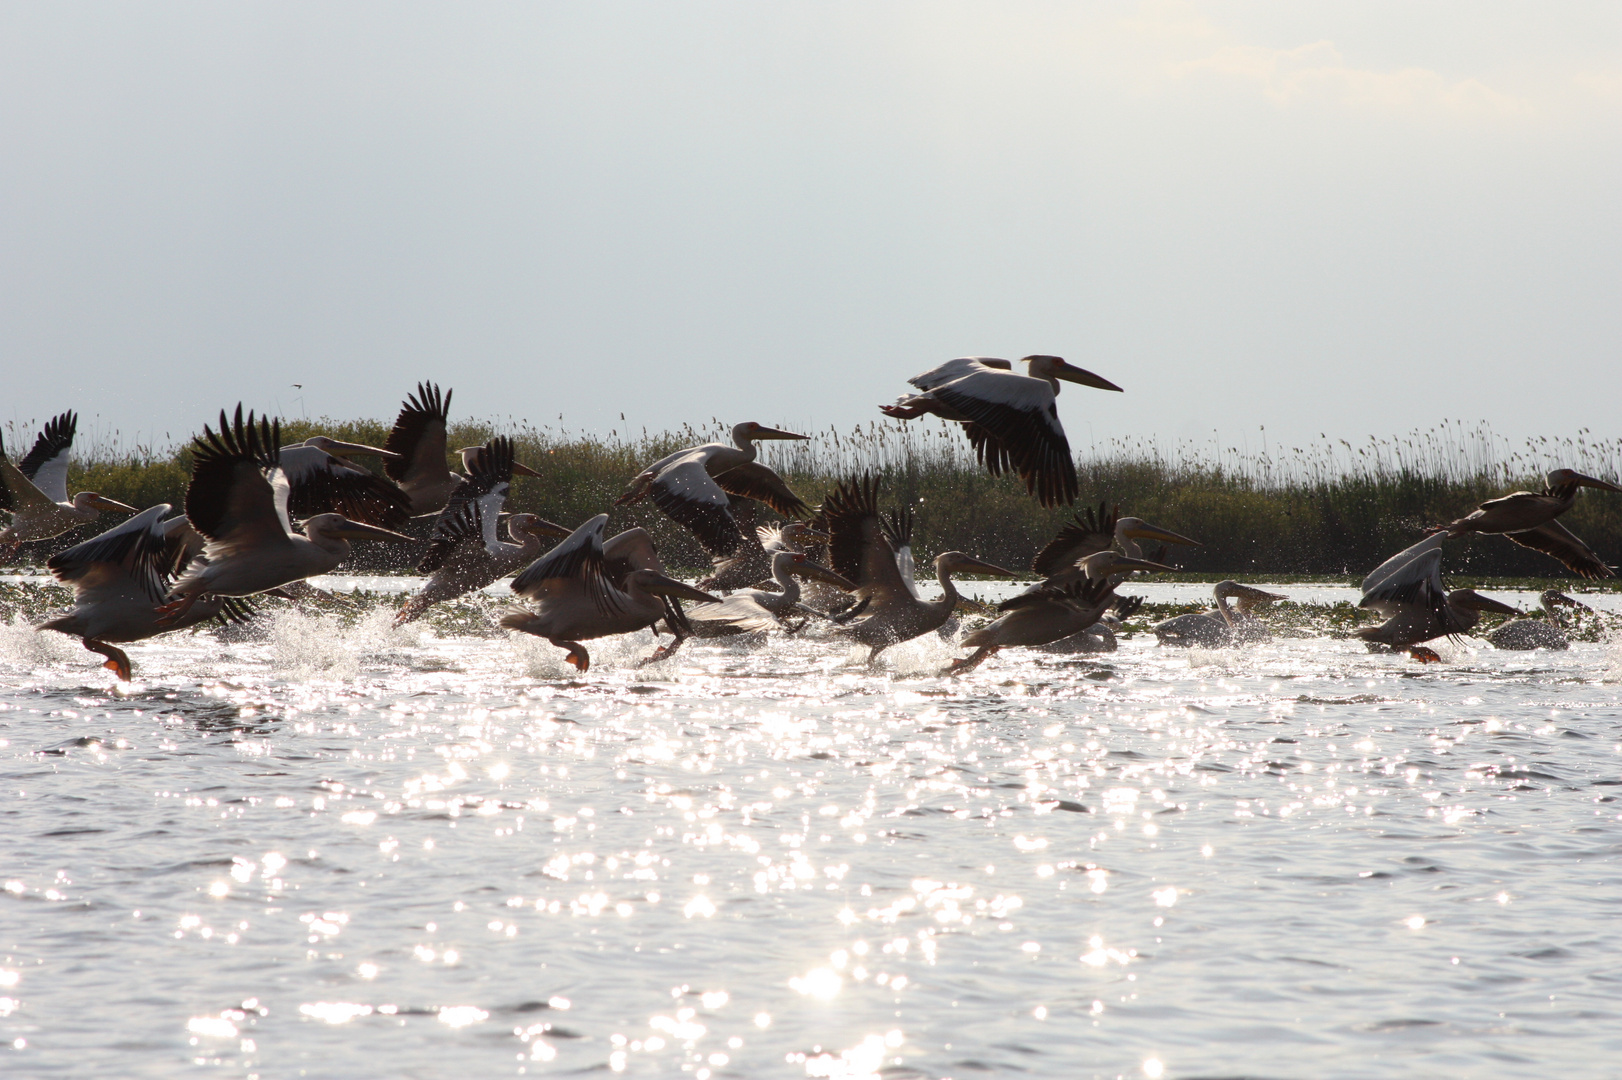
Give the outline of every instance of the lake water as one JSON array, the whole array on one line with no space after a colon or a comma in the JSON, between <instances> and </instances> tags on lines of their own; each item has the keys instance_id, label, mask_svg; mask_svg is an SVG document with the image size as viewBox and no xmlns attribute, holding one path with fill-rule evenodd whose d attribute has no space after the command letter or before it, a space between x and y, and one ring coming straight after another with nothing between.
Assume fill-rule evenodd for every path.
<instances>
[{"instance_id":1,"label":"lake water","mask_svg":"<svg viewBox=\"0 0 1622 1080\"><path fill-rule=\"evenodd\" d=\"M1622 1072L1622 648L1581 642L1565 653L1508 653L1466 640L1429 666L1325 637L1190 654L1139 636L1102 658L1005 653L964 679L933 674L958 651L935 636L893 650L870 672L857 649L813 636L724 645L689 642L673 660L637 670L650 637L592 643L593 671L578 678L546 642L391 630L381 609L345 629L334 618L279 614L256 641L184 634L130 647L138 682L122 689L75 640L0 626L0 1076L473 1077L548 1075L739 1077L1613 1077Z\"/></svg>"}]
</instances>

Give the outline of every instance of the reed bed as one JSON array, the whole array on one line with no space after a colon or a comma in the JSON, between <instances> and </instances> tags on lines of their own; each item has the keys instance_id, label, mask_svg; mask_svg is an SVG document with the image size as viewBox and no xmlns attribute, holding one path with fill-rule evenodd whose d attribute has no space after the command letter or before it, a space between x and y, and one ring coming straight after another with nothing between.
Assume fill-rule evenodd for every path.
<instances>
[{"instance_id":1,"label":"reed bed","mask_svg":"<svg viewBox=\"0 0 1622 1080\"><path fill-rule=\"evenodd\" d=\"M1202 548L1173 548L1171 561L1198 574L1291 574L1353 579L1422 536L1428 526L1463 515L1481 501L1517 488L1540 488L1544 472L1561 465L1613 480L1622 477L1622 440L1597 440L1587 429L1563 439L1537 437L1515 445L1483 426L1449 422L1430 430L1358 444L1324 438L1305 446L1271 447L1260 431L1261 448L1183 441L1168 446L1154 439L1118 439L1087 448L1078 463L1083 505L1102 502L1204 542ZM844 476L878 471L893 502L911 504L916 514L916 546L922 558L957 548L1017 569L1071 516L1068 510L1042 510L1014 479L987 476L955 428L925 419L908 423L874 422L851 430L823 429L807 442L762 444L763 456L813 506ZM509 506L571 526L605 510L640 467L678 448L728 436L720 421L663 432L612 432L604 436L511 419L455 423L449 435L452 449L504 433L514 438L520 459L544 474L541 480L518 479ZM82 433L69 485L144 507L159 501L182 505L191 456L187 447L126 446L116 431ZM1514 577L1566 577L1558 563L1494 536L1450 547L1448 569L1459 574ZM1562 520L1608 560L1622 559L1622 497L1587 491ZM693 539L645 503L613 511L614 526L642 525L650 530L673 568L693 573L709 562ZM288 444L318 433L379 446L388 433L385 421L321 419L283 423ZM360 545L354 565L356 570L409 569L387 545ZM86 528L55 541L25 546L20 559L33 563L97 530ZM37 428L6 431L6 445L16 451Z\"/></svg>"}]
</instances>

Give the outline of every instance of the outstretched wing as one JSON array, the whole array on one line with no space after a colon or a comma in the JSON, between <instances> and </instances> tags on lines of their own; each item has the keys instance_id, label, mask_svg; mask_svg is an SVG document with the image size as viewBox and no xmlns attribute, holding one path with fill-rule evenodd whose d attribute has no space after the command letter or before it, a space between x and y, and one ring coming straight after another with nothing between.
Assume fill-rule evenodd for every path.
<instances>
[{"instance_id":1,"label":"outstretched wing","mask_svg":"<svg viewBox=\"0 0 1622 1080\"><path fill-rule=\"evenodd\" d=\"M660 470L650 486L650 496L657 507L673 520L690 530L713 556L733 555L743 540L730 508L731 503L725 490L705 471L703 454L694 452L684 455Z\"/></svg>"},{"instance_id":2,"label":"outstretched wing","mask_svg":"<svg viewBox=\"0 0 1622 1080\"><path fill-rule=\"evenodd\" d=\"M120 577L129 580L156 604L161 603L168 589L166 527L161 518L171 510L170 504L156 504L101 534L49 557L46 565L60 582L76 585L78 593L110 584Z\"/></svg>"},{"instance_id":3,"label":"outstretched wing","mask_svg":"<svg viewBox=\"0 0 1622 1080\"><path fill-rule=\"evenodd\" d=\"M59 415L46 423L30 451L17 464L17 469L26 477L52 502L68 502L67 479L71 448L76 432L77 416L70 411Z\"/></svg>"},{"instance_id":4,"label":"outstretched wing","mask_svg":"<svg viewBox=\"0 0 1622 1080\"><path fill-rule=\"evenodd\" d=\"M970 421L965 431L981 462L994 476L1010 470L1021 477L1030 493L1045 507L1074 502L1079 487L1067 439L1059 420L1053 388L1047 381L998 370L981 370L932 390L932 396Z\"/></svg>"},{"instance_id":5,"label":"outstretched wing","mask_svg":"<svg viewBox=\"0 0 1622 1080\"><path fill-rule=\"evenodd\" d=\"M834 571L857 585L856 595L861 599L877 599L881 607L896 598L912 598L897 564L895 550L885 533L884 524L877 509L878 477L869 475L845 480L825 498L821 508L830 536L829 544L830 562Z\"/></svg>"},{"instance_id":6,"label":"outstretched wing","mask_svg":"<svg viewBox=\"0 0 1622 1080\"><path fill-rule=\"evenodd\" d=\"M1046 577L1071 569L1084 557L1112 549L1116 525L1120 516L1119 506L1109 512L1106 502L1101 502L1095 511L1091 506L1075 515L1073 521L1062 527L1060 532L1032 559L1031 570Z\"/></svg>"},{"instance_id":7,"label":"outstretched wing","mask_svg":"<svg viewBox=\"0 0 1622 1080\"><path fill-rule=\"evenodd\" d=\"M604 568L603 533L609 516L601 513L580 526L570 536L518 574L510 584L514 592L532 599L541 599L548 584L554 582L578 582L592 599L600 613L610 614L623 610L618 593L607 579Z\"/></svg>"},{"instance_id":8,"label":"outstretched wing","mask_svg":"<svg viewBox=\"0 0 1622 1080\"><path fill-rule=\"evenodd\" d=\"M257 420L250 410L244 423L241 404L230 422L222 409L218 433L205 426L203 435L194 440L192 476L186 493L185 514L197 531L210 541L231 544L279 539L290 532L285 501L278 498L278 486L285 494L286 486L279 469L279 421Z\"/></svg>"},{"instance_id":9,"label":"outstretched wing","mask_svg":"<svg viewBox=\"0 0 1622 1080\"><path fill-rule=\"evenodd\" d=\"M403 485L409 477L440 477L446 470L448 411L453 390L442 393L436 383L418 383L416 394L408 395L383 448L400 456L383 460L385 475Z\"/></svg>"},{"instance_id":10,"label":"outstretched wing","mask_svg":"<svg viewBox=\"0 0 1622 1080\"><path fill-rule=\"evenodd\" d=\"M1556 520L1531 530L1503 534L1516 544L1550 555L1574 573L1586 579L1599 579L1615 576L1614 570L1603 561L1593 550Z\"/></svg>"},{"instance_id":11,"label":"outstretched wing","mask_svg":"<svg viewBox=\"0 0 1622 1080\"><path fill-rule=\"evenodd\" d=\"M755 462L748 462L714 476L715 483L729 495L753 499L764 503L783 516L796 519L808 519L813 515L810 508L774 470Z\"/></svg>"},{"instance_id":12,"label":"outstretched wing","mask_svg":"<svg viewBox=\"0 0 1622 1080\"><path fill-rule=\"evenodd\" d=\"M1362 585L1364 595L1358 606L1375 610L1389 618L1406 608L1418 607L1431 610L1440 617L1445 608L1446 592L1441 576L1440 566L1444 533L1437 532L1386 560L1365 578Z\"/></svg>"}]
</instances>

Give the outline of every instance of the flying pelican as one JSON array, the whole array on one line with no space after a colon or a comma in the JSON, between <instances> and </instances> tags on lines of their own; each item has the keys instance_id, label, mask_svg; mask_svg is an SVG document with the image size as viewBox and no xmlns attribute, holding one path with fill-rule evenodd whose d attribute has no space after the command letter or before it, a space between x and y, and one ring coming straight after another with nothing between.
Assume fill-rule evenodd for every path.
<instances>
[{"instance_id":1,"label":"flying pelican","mask_svg":"<svg viewBox=\"0 0 1622 1080\"><path fill-rule=\"evenodd\" d=\"M1143 559L1145 555L1138 540L1153 540L1166 544L1201 546L1200 542L1148 523L1137 517L1120 517L1119 506L1109 512L1101 502L1096 511L1089 507L1064 526L1056 536L1036 554L1031 563L1031 569L1044 578L1043 586L1060 584L1064 579L1083 577L1081 563L1087 556L1116 548L1129 559Z\"/></svg>"},{"instance_id":2,"label":"flying pelican","mask_svg":"<svg viewBox=\"0 0 1622 1080\"><path fill-rule=\"evenodd\" d=\"M507 522L511 543L500 540L497 534L498 519L507 498L515 461L511 440L501 435L490 440L480 454L471 456L469 481L463 485L436 523L428 551L416 569L431 576L421 591L410 598L395 616L394 625L398 627L421 617L431 606L484 587L530 564L542 553L545 540L569 537L571 531L528 513L511 514Z\"/></svg>"},{"instance_id":3,"label":"flying pelican","mask_svg":"<svg viewBox=\"0 0 1622 1080\"><path fill-rule=\"evenodd\" d=\"M412 501L399 487L346 459L351 455L381 456L386 462L399 456L389 450L317 435L301 443L279 448L280 467L290 486L289 509L295 520L326 513L338 513L352 521L398 530L406 526L411 515Z\"/></svg>"},{"instance_id":4,"label":"flying pelican","mask_svg":"<svg viewBox=\"0 0 1622 1080\"><path fill-rule=\"evenodd\" d=\"M1593 611L1588 606L1556 590L1546 590L1541 594L1540 603L1545 617L1531 616L1504 623L1485 636L1497 648L1507 650L1531 650L1536 649L1567 650L1570 642L1561 624L1559 607L1569 607L1582 611Z\"/></svg>"},{"instance_id":5,"label":"flying pelican","mask_svg":"<svg viewBox=\"0 0 1622 1080\"><path fill-rule=\"evenodd\" d=\"M1515 543L1550 555L1581 577L1595 579L1614 576L1614 571L1591 549L1556 520L1573 506L1579 488L1583 486L1622 493L1622 487L1564 468L1548 472L1544 492L1519 491L1480 504L1476 511L1441 527L1449 539L1473 533L1502 534Z\"/></svg>"},{"instance_id":6,"label":"flying pelican","mask_svg":"<svg viewBox=\"0 0 1622 1080\"><path fill-rule=\"evenodd\" d=\"M1101 615L1097 623L1081 632L1035 648L1041 652L1053 654L1090 654L1114 652L1118 649L1117 634L1124 628L1125 620L1137 612L1145 601L1141 596L1116 596L1108 611ZM1156 558L1148 561L1160 561Z\"/></svg>"},{"instance_id":7,"label":"flying pelican","mask_svg":"<svg viewBox=\"0 0 1622 1080\"><path fill-rule=\"evenodd\" d=\"M743 542L727 496L733 495L760 500L785 517L803 519L812 517L808 507L773 470L756 462L756 440L805 440L809 437L748 422L732 427L733 445L710 443L681 450L657 461L635 476L626 492L615 501L615 506L635 503L650 496L657 507L676 522L690 529L712 556L731 556Z\"/></svg>"},{"instance_id":8,"label":"flying pelican","mask_svg":"<svg viewBox=\"0 0 1622 1080\"><path fill-rule=\"evenodd\" d=\"M1122 389L1103 378L1054 356L1034 355L1022 359L1028 366L1028 375L1015 374L1008 360L979 357L954 359L908 381L922 393L904 396L892 405L879 406L886 415L906 420L930 413L965 425L965 432L980 461L993 476L1014 471L1045 508L1074 502L1079 488L1072 455L1055 407L1060 379L1114 392Z\"/></svg>"},{"instance_id":9,"label":"flying pelican","mask_svg":"<svg viewBox=\"0 0 1622 1080\"><path fill-rule=\"evenodd\" d=\"M1212 648L1231 645L1260 643L1271 639L1271 631L1251 611L1288 598L1283 595L1268 592L1225 579L1212 589L1217 604L1214 610L1204 613L1191 613L1173 617L1156 624L1151 628L1162 645ZM1229 609L1228 598L1235 600L1235 609Z\"/></svg>"},{"instance_id":10,"label":"flying pelican","mask_svg":"<svg viewBox=\"0 0 1622 1080\"><path fill-rule=\"evenodd\" d=\"M802 552L778 551L772 557L772 577L781 590L775 592L763 589L746 589L734 592L719 603L696 609L687 615L697 636L709 636L705 630L719 631L712 636L779 628L781 617L794 612L816 615L822 614L801 604L801 587L797 578L812 578L847 591L856 588L852 582L828 569L810 561Z\"/></svg>"},{"instance_id":11,"label":"flying pelican","mask_svg":"<svg viewBox=\"0 0 1622 1080\"><path fill-rule=\"evenodd\" d=\"M218 434L207 428L193 443L193 468L185 502L187 520L207 542L202 552L171 587L161 611L167 623L179 622L202 596L245 596L268 591L334 569L350 552L352 539L412 540L394 531L351 521L336 513L319 514L304 522L304 536L292 532L288 509L289 485L279 465L279 421L259 420L250 412L244 424L240 403L231 422L222 410Z\"/></svg>"},{"instance_id":12,"label":"flying pelican","mask_svg":"<svg viewBox=\"0 0 1622 1080\"><path fill-rule=\"evenodd\" d=\"M943 594L937 601L925 601L909 592L896 560L896 551L877 508L878 478L870 476L843 481L824 501L822 509L828 523L830 558L834 571L856 584L858 620L833 631L870 647L870 665L884 649L938 629L951 617L961 598L952 580L953 573L975 573L1014 577L1019 574L956 551L944 552L933 561Z\"/></svg>"},{"instance_id":13,"label":"flying pelican","mask_svg":"<svg viewBox=\"0 0 1622 1080\"><path fill-rule=\"evenodd\" d=\"M977 651L952 663L942 674L958 674L972 669L1001 649L1010 646L1042 646L1077 635L1098 622L1114 601L1117 582L1130 572L1173 569L1162 564L1125 556L1112 551L1101 551L1082 558L1079 576L1065 578L1060 584L1043 586L1039 591L1020 594L998 605L1001 617L965 637L962 644Z\"/></svg>"},{"instance_id":14,"label":"flying pelican","mask_svg":"<svg viewBox=\"0 0 1622 1080\"><path fill-rule=\"evenodd\" d=\"M566 661L583 673L590 669L590 656L580 641L632 632L664 620L677 638L670 646L658 649L646 662L665 658L676 650L689 628L678 602L680 598L702 603L717 603L717 598L665 576L645 530L627 530L605 546L603 535L609 515L600 514L578 527L569 537L518 575L511 584L514 592L535 604L537 608L511 607L500 617L501 626L542 637L567 651ZM620 562L623 573L616 576L614 562Z\"/></svg>"},{"instance_id":15,"label":"flying pelican","mask_svg":"<svg viewBox=\"0 0 1622 1080\"><path fill-rule=\"evenodd\" d=\"M242 621L252 614L241 600L215 596L202 599L180 619L165 624L157 610L172 580L172 569L184 562L191 531L183 515L164 520L172 505L161 502L91 539L52 556L46 564L58 580L74 587L73 611L38 625L37 630L52 630L81 638L86 649L107 656L105 666L124 682L132 678L130 657L113 643L125 644L211 620Z\"/></svg>"},{"instance_id":16,"label":"flying pelican","mask_svg":"<svg viewBox=\"0 0 1622 1080\"><path fill-rule=\"evenodd\" d=\"M0 531L0 548L9 556L23 542L48 539L95 520L104 511L135 513L136 508L92 492L79 492L69 501L66 488L70 454L77 423L76 414L70 411L55 417L46 424L29 453L14 465L8 460L0 444L0 509L12 511L11 525Z\"/></svg>"},{"instance_id":17,"label":"flying pelican","mask_svg":"<svg viewBox=\"0 0 1622 1080\"><path fill-rule=\"evenodd\" d=\"M1438 653L1419 644L1443 636L1454 637L1474 628L1484 610L1513 615L1522 614L1514 608L1469 589L1446 591L1441 574L1441 545L1447 533L1439 531L1386 560L1362 581L1364 595L1358 606L1374 610L1388 620L1379 626L1362 628L1354 632L1373 650L1385 646L1397 651L1407 651L1415 659L1425 662L1440 661Z\"/></svg>"}]
</instances>

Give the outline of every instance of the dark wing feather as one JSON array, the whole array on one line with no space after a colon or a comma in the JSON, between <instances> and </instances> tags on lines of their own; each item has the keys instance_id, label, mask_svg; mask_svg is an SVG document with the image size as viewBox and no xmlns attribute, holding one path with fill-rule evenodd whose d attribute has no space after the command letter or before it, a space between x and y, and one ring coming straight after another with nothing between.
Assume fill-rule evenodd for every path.
<instances>
[{"instance_id":1,"label":"dark wing feather","mask_svg":"<svg viewBox=\"0 0 1622 1080\"><path fill-rule=\"evenodd\" d=\"M606 615L623 610L618 594L606 577L602 532L602 527L606 522L606 515L599 515L517 575L511 583L512 590L521 595L529 593L546 580L577 579L582 582L600 612Z\"/></svg>"},{"instance_id":2,"label":"dark wing feather","mask_svg":"<svg viewBox=\"0 0 1622 1080\"><path fill-rule=\"evenodd\" d=\"M1107 503L1101 502L1096 511L1090 507L1075 516L1033 559L1031 565L1032 570L1045 577L1073 568L1080 560L1090 555L1109 550L1113 547L1115 528L1119 518L1119 506L1112 512L1107 510Z\"/></svg>"},{"instance_id":3,"label":"dark wing feather","mask_svg":"<svg viewBox=\"0 0 1622 1080\"><path fill-rule=\"evenodd\" d=\"M384 473L395 482L404 481L408 475L430 469L445 468L449 407L453 390L442 393L436 383L418 383L417 393L408 395L383 448L401 456L384 460Z\"/></svg>"},{"instance_id":4,"label":"dark wing feather","mask_svg":"<svg viewBox=\"0 0 1622 1080\"><path fill-rule=\"evenodd\" d=\"M76 433L77 415L69 410L47 422L28 454L17 463L18 470L31 481L46 462L70 451Z\"/></svg>"},{"instance_id":5,"label":"dark wing feather","mask_svg":"<svg viewBox=\"0 0 1622 1080\"><path fill-rule=\"evenodd\" d=\"M245 424L240 403L231 422L222 409L218 433L205 426L203 435L194 440L192 474L186 495L185 512L193 527L208 540L221 540L229 523L267 518L274 521L278 514L272 486L265 476L266 470L279 467L279 420L256 419L250 410Z\"/></svg>"},{"instance_id":6,"label":"dark wing feather","mask_svg":"<svg viewBox=\"0 0 1622 1080\"><path fill-rule=\"evenodd\" d=\"M137 518L50 557L45 564L60 581L71 584L88 575L97 564L119 565L156 604L161 603L169 589L170 579L167 569L167 542L161 517L171 509L170 504L156 504ZM145 518L144 524L134 525L141 518Z\"/></svg>"},{"instance_id":7,"label":"dark wing feather","mask_svg":"<svg viewBox=\"0 0 1622 1080\"><path fill-rule=\"evenodd\" d=\"M755 462L749 462L716 475L713 480L730 496L741 496L763 502L785 517L804 520L812 517L812 511L806 503L790 489L786 482L770 468Z\"/></svg>"},{"instance_id":8,"label":"dark wing feather","mask_svg":"<svg viewBox=\"0 0 1622 1080\"><path fill-rule=\"evenodd\" d=\"M455 550L464 544L483 546L483 522L480 504L476 499L464 500L454 513L449 506L438 517L426 552L416 568L423 574L431 574L442 568Z\"/></svg>"},{"instance_id":9,"label":"dark wing feather","mask_svg":"<svg viewBox=\"0 0 1622 1080\"><path fill-rule=\"evenodd\" d=\"M1615 576L1613 569L1604 563L1592 549L1557 521L1551 521L1535 529L1504 534L1509 539L1519 545L1550 555L1574 573L1586 579L1598 579Z\"/></svg>"},{"instance_id":10,"label":"dark wing feather","mask_svg":"<svg viewBox=\"0 0 1622 1080\"><path fill-rule=\"evenodd\" d=\"M904 505L893 514L882 516L881 524L886 537L894 548L910 547L915 523L914 511L910 505Z\"/></svg>"},{"instance_id":11,"label":"dark wing feather","mask_svg":"<svg viewBox=\"0 0 1622 1080\"><path fill-rule=\"evenodd\" d=\"M651 490L651 498L657 507L673 520L690 530L711 555L724 557L734 554L742 542L742 536L729 508L684 497L678 492L655 484Z\"/></svg>"},{"instance_id":12,"label":"dark wing feather","mask_svg":"<svg viewBox=\"0 0 1622 1080\"><path fill-rule=\"evenodd\" d=\"M290 485L289 510L294 519L300 520L323 513L338 513L352 521L373 525L397 531L407 526L410 520L411 501L397 485L330 456L322 466L287 473Z\"/></svg>"},{"instance_id":13,"label":"dark wing feather","mask_svg":"<svg viewBox=\"0 0 1622 1080\"><path fill-rule=\"evenodd\" d=\"M1068 443L1059 421L1055 400L1036 412L988 400L957 390L950 385L931 391L934 397L971 421L964 429L980 460L994 476L1010 470L1022 478L1028 490L1045 508L1074 502L1078 492L1078 482Z\"/></svg>"},{"instance_id":14,"label":"dark wing feather","mask_svg":"<svg viewBox=\"0 0 1622 1080\"><path fill-rule=\"evenodd\" d=\"M830 563L835 572L853 582L870 597L871 591L877 589L891 596L910 597L895 560L895 550L885 533L884 523L877 509L878 476L869 475L844 480L824 500L821 511L828 524Z\"/></svg>"}]
</instances>

